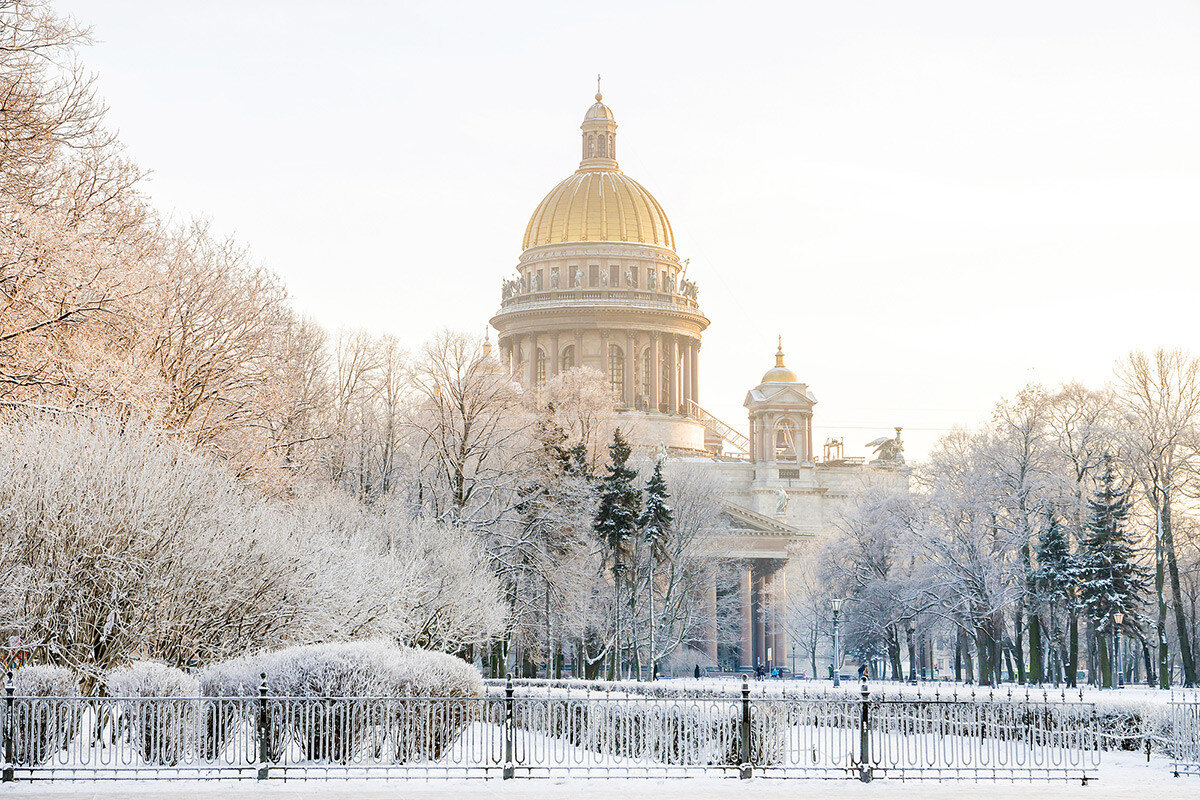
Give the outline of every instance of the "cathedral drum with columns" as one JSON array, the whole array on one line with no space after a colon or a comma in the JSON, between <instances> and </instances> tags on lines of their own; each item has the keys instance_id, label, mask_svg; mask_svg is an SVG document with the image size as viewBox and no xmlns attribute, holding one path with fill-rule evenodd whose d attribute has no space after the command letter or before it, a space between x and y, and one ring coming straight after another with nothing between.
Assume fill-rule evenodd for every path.
<instances>
[{"instance_id":1,"label":"cathedral drum with columns","mask_svg":"<svg viewBox=\"0 0 1200 800\"><path fill-rule=\"evenodd\" d=\"M729 566L702 598L714 620L718 604L742 617L733 641L721 641L714 629L695 645L709 664L736 671L787 666L786 575L830 528L835 507L866 484L883 482L902 487L908 483L899 435L874 442L879 458L843 458L840 440L826 443L821 459L813 449L813 393L785 364L782 343L761 382L746 394L749 437L703 410L698 393L700 338L710 322L699 309L697 285L686 276L666 213L648 190L618 169L615 118L598 93L582 123L580 167L548 193L535 210L526 229L516 276L503 282L501 310L490 320L498 332L501 364L527 388L539 387L559 372L577 366L593 367L607 376L617 402L616 421L640 446L665 447L671 458L690 460L714 471L725 490L721 548Z\"/></svg>"}]
</instances>

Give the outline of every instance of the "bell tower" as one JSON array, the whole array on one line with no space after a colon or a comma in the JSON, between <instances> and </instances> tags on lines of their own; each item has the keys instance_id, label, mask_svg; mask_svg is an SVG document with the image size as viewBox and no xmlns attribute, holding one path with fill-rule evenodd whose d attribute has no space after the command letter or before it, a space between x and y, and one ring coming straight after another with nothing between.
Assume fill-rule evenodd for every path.
<instances>
[{"instance_id":1,"label":"bell tower","mask_svg":"<svg viewBox=\"0 0 1200 800\"><path fill-rule=\"evenodd\" d=\"M774 367L765 373L760 384L749 392L744 403L748 411L750 431L750 460L760 466L784 470L786 474L771 476L797 478L800 467L812 466L814 459L812 443L812 416L816 398L804 383L800 382L794 372L786 367L780 338Z\"/></svg>"}]
</instances>

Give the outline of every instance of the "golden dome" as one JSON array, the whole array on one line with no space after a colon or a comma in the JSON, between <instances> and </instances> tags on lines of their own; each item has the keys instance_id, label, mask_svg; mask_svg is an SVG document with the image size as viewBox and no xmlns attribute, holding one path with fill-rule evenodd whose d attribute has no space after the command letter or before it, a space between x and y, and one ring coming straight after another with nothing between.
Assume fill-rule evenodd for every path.
<instances>
[{"instance_id":1,"label":"golden dome","mask_svg":"<svg viewBox=\"0 0 1200 800\"><path fill-rule=\"evenodd\" d=\"M523 249L554 243L596 241L632 242L656 245L673 250L675 246L672 230L664 210L654 197L640 184L618 171L590 171L580 170L560 183L546 195L531 217L524 236Z\"/></svg>"},{"instance_id":2,"label":"golden dome","mask_svg":"<svg viewBox=\"0 0 1200 800\"><path fill-rule=\"evenodd\" d=\"M796 374L785 366L783 362L784 355L782 349L780 336L780 340L776 355L776 363L774 367L766 372L763 377L761 383L799 383L798 378Z\"/></svg>"},{"instance_id":3,"label":"golden dome","mask_svg":"<svg viewBox=\"0 0 1200 800\"><path fill-rule=\"evenodd\" d=\"M582 158L579 170L561 182L548 193L531 216L523 241L523 249L544 245L573 242L628 242L654 245L674 250L675 244L672 229L662 206L642 185L620 172L615 156L615 135L617 125L609 108L602 103L602 95L597 91L595 104L588 109L583 122Z\"/></svg>"}]
</instances>

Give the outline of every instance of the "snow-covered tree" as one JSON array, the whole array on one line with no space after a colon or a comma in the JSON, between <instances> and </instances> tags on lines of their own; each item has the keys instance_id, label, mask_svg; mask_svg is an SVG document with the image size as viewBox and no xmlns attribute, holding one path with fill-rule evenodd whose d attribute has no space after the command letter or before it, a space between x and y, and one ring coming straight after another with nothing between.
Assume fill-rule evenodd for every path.
<instances>
[{"instance_id":1,"label":"snow-covered tree","mask_svg":"<svg viewBox=\"0 0 1200 800\"><path fill-rule=\"evenodd\" d=\"M1109 641L1115 629L1115 614L1122 613L1132 623L1140 608L1148 583L1144 568L1137 562L1138 550L1134 537L1127 529L1127 520L1131 504L1125 488L1120 485L1113 461L1109 458L1100 477L1098 486L1089 502L1089 514L1078 560L1078 578L1080 603L1099 636L1098 645L1104 686L1113 686Z\"/></svg>"},{"instance_id":2,"label":"snow-covered tree","mask_svg":"<svg viewBox=\"0 0 1200 800\"><path fill-rule=\"evenodd\" d=\"M609 461L599 485L599 502L593 526L593 530L605 553L605 562L612 576L614 597L613 624L614 652L613 673L618 673L623 667L624 633L620 618L620 609L624 603L623 590L629 582L627 572L638 527L640 492L634 483L637 473L627 464L633 452L618 427L609 446Z\"/></svg>"}]
</instances>

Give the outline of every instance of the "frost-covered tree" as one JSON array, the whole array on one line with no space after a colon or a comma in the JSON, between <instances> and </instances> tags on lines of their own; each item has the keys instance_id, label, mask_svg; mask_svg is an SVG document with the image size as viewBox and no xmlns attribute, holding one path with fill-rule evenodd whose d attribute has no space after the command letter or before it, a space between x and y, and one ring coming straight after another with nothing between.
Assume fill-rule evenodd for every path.
<instances>
[{"instance_id":1,"label":"frost-covered tree","mask_svg":"<svg viewBox=\"0 0 1200 800\"><path fill-rule=\"evenodd\" d=\"M1151 354L1132 352L1117 365L1118 393L1126 434L1121 441L1155 521L1155 586L1158 604L1156 625L1160 687L1170 686L1170 663L1167 630L1168 606L1173 607L1177 640L1186 686L1196 686L1200 680L1191 632L1196 619L1188 620L1188 607L1184 601L1174 529L1175 516L1190 483L1200 474L1200 359L1181 350L1160 349Z\"/></svg>"},{"instance_id":2,"label":"frost-covered tree","mask_svg":"<svg viewBox=\"0 0 1200 800\"><path fill-rule=\"evenodd\" d=\"M1033 574L1036 602L1041 606L1047 625L1047 638L1053 648L1057 642L1051 661L1053 674L1065 673L1067 686L1075 686L1079 649L1077 592L1079 565L1071 546L1068 530L1054 511L1047 511L1035 550L1036 568Z\"/></svg>"},{"instance_id":3,"label":"frost-covered tree","mask_svg":"<svg viewBox=\"0 0 1200 800\"><path fill-rule=\"evenodd\" d=\"M1148 583L1144 568L1137 562L1138 550L1134 537L1127 529L1127 521L1131 504L1125 488L1120 486L1113 461L1109 457L1089 504L1089 515L1078 559L1078 579L1080 603L1099 636L1097 643L1104 687L1113 685L1109 641L1115 629L1115 614L1122 613L1132 622L1139 610Z\"/></svg>"},{"instance_id":4,"label":"frost-covered tree","mask_svg":"<svg viewBox=\"0 0 1200 800\"><path fill-rule=\"evenodd\" d=\"M624 636L620 618L620 609L624 602L623 590L628 582L627 572L638 527L640 492L634 483L637 473L628 463L632 450L618 427L609 446L609 461L599 485L599 501L593 527L594 532L603 549L606 564L612 577L614 603L612 629L614 641L612 670L615 675L623 669Z\"/></svg>"},{"instance_id":5,"label":"frost-covered tree","mask_svg":"<svg viewBox=\"0 0 1200 800\"><path fill-rule=\"evenodd\" d=\"M369 508L342 493L323 489L287 501L268 499L239 483L222 465L183 448L177 441L130 422L120 427L97 419L36 417L0 429L0 635L24 641L41 660L74 668L90 682L138 652L179 666L287 643L377 637L452 652L493 637L502 623L498 589L478 539L463 530L416 517L403 505Z\"/></svg>"}]
</instances>

